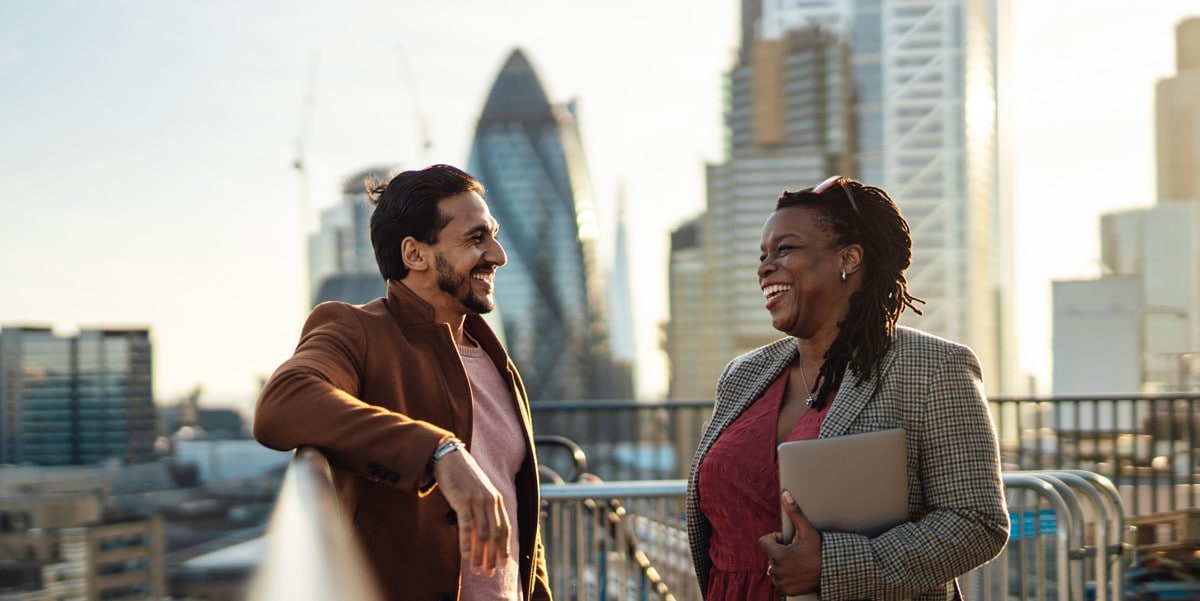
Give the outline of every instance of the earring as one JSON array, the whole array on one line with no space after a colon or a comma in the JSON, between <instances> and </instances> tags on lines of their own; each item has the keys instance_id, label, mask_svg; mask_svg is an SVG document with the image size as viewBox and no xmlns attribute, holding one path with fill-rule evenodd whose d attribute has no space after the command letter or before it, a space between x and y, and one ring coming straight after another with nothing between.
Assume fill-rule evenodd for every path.
<instances>
[{"instance_id":1,"label":"earring","mask_svg":"<svg viewBox=\"0 0 1200 601\"><path fill-rule=\"evenodd\" d=\"M845 269L843 268L840 273L840 278L842 282L846 282L847 280L847 274Z\"/></svg>"}]
</instances>

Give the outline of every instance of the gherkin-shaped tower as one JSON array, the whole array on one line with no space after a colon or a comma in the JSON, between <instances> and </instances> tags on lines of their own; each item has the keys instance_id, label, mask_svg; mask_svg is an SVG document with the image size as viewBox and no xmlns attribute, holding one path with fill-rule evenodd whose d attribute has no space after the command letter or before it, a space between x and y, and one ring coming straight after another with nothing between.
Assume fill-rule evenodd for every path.
<instances>
[{"instance_id":1,"label":"gherkin-shaped tower","mask_svg":"<svg viewBox=\"0 0 1200 601\"><path fill-rule=\"evenodd\" d=\"M582 148L572 106L552 106L527 56L519 49L511 53L495 81L477 125L468 170L486 186L488 206L501 226L500 239L506 250L509 263L499 273L495 295L507 346L532 400L570 400L632 396L629 371L615 368L609 348L604 312L603 282L595 260L596 221Z\"/></svg>"}]
</instances>

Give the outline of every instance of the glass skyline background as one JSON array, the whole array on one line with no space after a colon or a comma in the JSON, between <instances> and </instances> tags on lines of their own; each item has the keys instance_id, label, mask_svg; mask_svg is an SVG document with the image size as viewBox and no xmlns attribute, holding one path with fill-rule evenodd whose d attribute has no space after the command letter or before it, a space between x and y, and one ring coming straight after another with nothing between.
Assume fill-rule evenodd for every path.
<instances>
[{"instance_id":1,"label":"glass skyline background","mask_svg":"<svg viewBox=\"0 0 1200 601\"><path fill-rule=\"evenodd\" d=\"M639 397L660 398L666 393L665 363L657 346L657 326L666 319L666 252L671 230L704 208L704 165L722 160L721 81L734 59L740 32L736 0L699 6L684 2L567 5L549 2L425 4L351 2L331 12L312 3L252 2L246 4L11 2L0 8L0 165L0 322L89 328L128 323L149 326L154 343L155 397L161 404L201 383L207 403L249 408L260 380L291 352L308 306L305 243L312 214L339 202L346 176L382 162L402 169L440 161L466 166L471 138L496 73L513 48L525 49L554 103L574 99L600 226L598 257L611 257L617 189L623 190L627 208L638 355ZM1197 11L1192 2L1110 2L1012 0L1012 89L1000 91L1012 110L1012 185L1016 208L1016 313L1020 324L1018 372L1038 377L1040 393L1050 390L1050 280L1098 275L1099 214L1154 201L1154 82L1174 72L1174 24Z\"/></svg>"}]
</instances>

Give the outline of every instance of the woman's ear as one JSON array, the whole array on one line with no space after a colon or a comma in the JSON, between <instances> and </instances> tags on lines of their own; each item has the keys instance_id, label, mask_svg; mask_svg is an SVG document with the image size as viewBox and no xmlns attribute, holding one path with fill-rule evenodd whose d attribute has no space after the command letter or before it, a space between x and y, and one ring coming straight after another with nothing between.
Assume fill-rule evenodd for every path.
<instances>
[{"instance_id":1,"label":"woman's ear","mask_svg":"<svg viewBox=\"0 0 1200 601\"><path fill-rule=\"evenodd\" d=\"M429 268L427 253L429 246L420 242L412 236L404 237L401 243L402 260L409 271L423 271Z\"/></svg>"},{"instance_id":2,"label":"woman's ear","mask_svg":"<svg viewBox=\"0 0 1200 601\"><path fill-rule=\"evenodd\" d=\"M863 248L858 244L849 244L841 250L841 267L845 270L846 274L853 274L861 268L863 257Z\"/></svg>"}]
</instances>

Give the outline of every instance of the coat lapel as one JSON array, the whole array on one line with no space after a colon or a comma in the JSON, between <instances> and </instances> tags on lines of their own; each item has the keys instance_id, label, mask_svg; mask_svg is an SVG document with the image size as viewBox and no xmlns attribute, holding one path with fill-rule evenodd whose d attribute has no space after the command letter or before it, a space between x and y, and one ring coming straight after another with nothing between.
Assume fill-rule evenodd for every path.
<instances>
[{"instance_id":1,"label":"coat lapel","mask_svg":"<svg viewBox=\"0 0 1200 601\"><path fill-rule=\"evenodd\" d=\"M797 353L797 349L794 338L788 337L775 342L764 348L762 353L747 358L746 363L740 367L729 385L728 396L733 402L727 407L718 408L718 414L714 416L713 432L721 432L738 417L758 398L791 362ZM738 376L745 373L744 379Z\"/></svg>"},{"instance_id":2,"label":"coat lapel","mask_svg":"<svg viewBox=\"0 0 1200 601\"><path fill-rule=\"evenodd\" d=\"M819 435L820 439L844 435L860 413L877 391L884 374L888 372L895 359L894 342L893 347L879 364L875 372L870 380L863 380L852 370L848 368L835 400L824 420Z\"/></svg>"}]
</instances>

